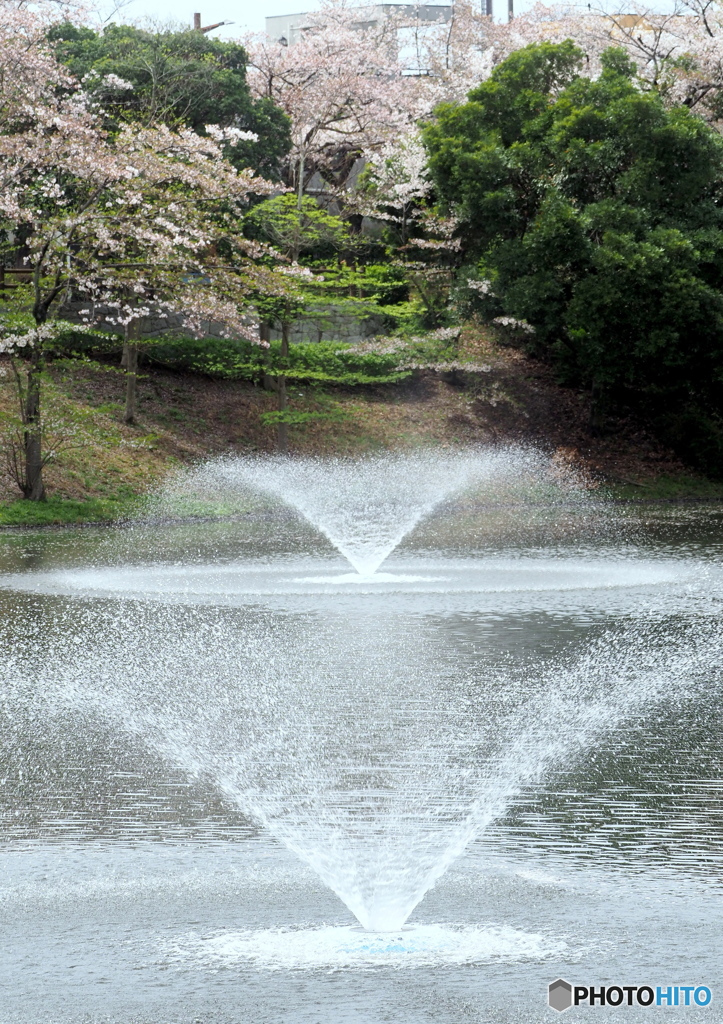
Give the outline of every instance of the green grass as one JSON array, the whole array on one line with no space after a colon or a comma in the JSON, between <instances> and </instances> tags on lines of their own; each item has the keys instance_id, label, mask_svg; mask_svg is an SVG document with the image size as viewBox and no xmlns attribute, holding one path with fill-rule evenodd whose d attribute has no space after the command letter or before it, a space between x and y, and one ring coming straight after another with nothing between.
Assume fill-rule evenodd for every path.
<instances>
[{"instance_id":1,"label":"green grass","mask_svg":"<svg viewBox=\"0 0 723 1024\"><path fill-rule=\"evenodd\" d=\"M675 476L664 475L638 483L627 482L610 484L606 489L613 499L623 501L707 500L723 500L723 482L708 479L701 476L680 474Z\"/></svg>"},{"instance_id":2,"label":"green grass","mask_svg":"<svg viewBox=\"0 0 723 1024\"><path fill-rule=\"evenodd\" d=\"M143 510L149 513L180 521L187 519L229 519L248 511L247 504L210 502L188 497L166 499L156 506L152 501L147 505L141 497L91 498L84 500L77 500L52 497L44 502L34 502L23 500L0 502L0 529L14 527L36 527L90 523L106 523L123 519Z\"/></svg>"},{"instance_id":3,"label":"green grass","mask_svg":"<svg viewBox=\"0 0 723 1024\"><path fill-rule=\"evenodd\" d=\"M97 498L78 500L58 498L50 498L44 502L35 502L24 500L0 503L0 527L28 527L58 525L69 525L93 522L109 522L129 514L135 505L135 501Z\"/></svg>"},{"instance_id":4,"label":"green grass","mask_svg":"<svg viewBox=\"0 0 723 1024\"><path fill-rule=\"evenodd\" d=\"M151 516L155 515L177 521L200 519L229 519L247 513L252 509L249 503L243 500L226 502L210 501L185 495L185 496L162 495L159 501L150 500L144 506L144 511Z\"/></svg>"}]
</instances>

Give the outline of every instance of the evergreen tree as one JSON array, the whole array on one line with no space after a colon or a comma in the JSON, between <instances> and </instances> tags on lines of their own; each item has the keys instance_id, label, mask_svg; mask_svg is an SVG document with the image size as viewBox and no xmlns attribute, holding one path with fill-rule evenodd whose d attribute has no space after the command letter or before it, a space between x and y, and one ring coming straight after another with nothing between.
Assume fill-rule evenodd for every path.
<instances>
[{"instance_id":1,"label":"evergreen tree","mask_svg":"<svg viewBox=\"0 0 723 1024\"><path fill-rule=\"evenodd\" d=\"M641 405L665 423L672 435L707 469L723 472L723 188L723 140L686 107L666 107L658 94L639 90L632 64L621 50L608 49L602 57L602 74L595 80L582 76L583 54L569 42L536 44L512 54L460 106L442 106L425 133L433 181L443 203L458 217L473 294L487 316L509 318L529 325L525 338L535 353L556 362L563 380L592 389L594 426L607 406L621 399Z\"/></svg>"},{"instance_id":2,"label":"evergreen tree","mask_svg":"<svg viewBox=\"0 0 723 1024\"><path fill-rule=\"evenodd\" d=\"M149 31L126 25L109 25L102 33L65 23L50 30L50 39L55 42L58 57L97 99L107 115L108 126L112 129L122 122L138 121L146 125L161 122L175 128L186 126L203 135L206 124L256 133L258 142L243 140L228 148L227 156L236 167L249 167L268 177L278 178L282 162L290 147L290 123L288 118L271 100L252 97L246 78L247 55L243 47L235 43L212 39L198 31Z\"/></svg>"}]
</instances>

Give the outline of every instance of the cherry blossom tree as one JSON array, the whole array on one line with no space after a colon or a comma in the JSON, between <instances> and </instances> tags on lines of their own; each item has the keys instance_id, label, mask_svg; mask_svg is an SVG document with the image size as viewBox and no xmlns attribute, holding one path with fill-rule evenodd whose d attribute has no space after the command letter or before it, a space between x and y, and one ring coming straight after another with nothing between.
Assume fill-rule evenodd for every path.
<instances>
[{"instance_id":1,"label":"cherry blossom tree","mask_svg":"<svg viewBox=\"0 0 723 1024\"><path fill-rule=\"evenodd\" d=\"M685 105L718 127L723 123L723 11L715 0L676 0L666 12L660 12L659 8L638 3L628 3L617 12L598 6L551 7L540 4L511 23L490 28L490 66L494 66L514 51L531 43L547 41L557 43L570 38L586 55L585 75L594 79L599 75L601 54L611 45L622 48L637 68L639 89L657 91L669 105Z\"/></svg>"},{"instance_id":2,"label":"cherry blossom tree","mask_svg":"<svg viewBox=\"0 0 723 1024\"><path fill-rule=\"evenodd\" d=\"M256 96L271 99L287 113L292 123L292 147L287 181L301 194L316 171L336 176L342 182L351 169L354 159L406 130L410 122L409 92L402 75L397 37L398 21L391 17L369 25L360 24L360 11L343 0L333 0L324 3L301 39L291 46L264 36L250 36L243 41L249 55L248 81Z\"/></svg>"},{"instance_id":3,"label":"cherry blossom tree","mask_svg":"<svg viewBox=\"0 0 723 1024\"><path fill-rule=\"evenodd\" d=\"M600 72L600 56L611 44L623 47L638 69L640 88L658 90L670 103L683 103L714 122L723 119L723 11L714 0L676 0L668 13L658 13L650 6L626 2L623 15L583 4L551 7L540 4L507 24L494 23L472 0L456 0L446 21L430 22L405 12L364 22L364 7L345 0L324 0L316 14L310 15L301 39L290 46L261 35L244 40L250 57L249 83L257 96L273 99L292 119L293 144L287 182L302 191L316 170L327 176L330 188L343 184L357 156L369 161L396 148L403 149L415 136L419 122L429 119L439 103L463 103L469 90L489 77L494 67L514 51L534 42L571 40L586 53L586 74L594 79Z\"/></svg>"},{"instance_id":4,"label":"cherry blossom tree","mask_svg":"<svg viewBox=\"0 0 723 1024\"><path fill-rule=\"evenodd\" d=\"M0 97L0 132L12 130L28 112L43 106L52 101L53 93L72 83L69 74L55 59L46 38L49 27L58 16L59 8L54 5L40 2L32 10L24 3L5 0L2 6L2 18L0 22L0 75L2 82ZM71 16L72 12L64 7L60 16Z\"/></svg>"},{"instance_id":5,"label":"cherry blossom tree","mask_svg":"<svg viewBox=\"0 0 723 1024\"><path fill-rule=\"evenodd\" d=\"M35 501L44 499L42 440L41 385L46 360L58 335L68 330L71 306L81 305L79 316L86 326L98 324L125 331L129 342L126 420L134 418L138 324L148 314L201 335L213 321L222 332L259 340L248 303L251 293L284 293L284 277L275 271L267 248L243 238L240 225L250 197L269 193L275 187L247 171L237 171L224 157L224 146L238 142L238 130L208 127L206 138L187 130L176 134L166 127L124 127L110 139L99 126L98 115L89 109L83 93L55 63L31 14L22 9L14 26L26 32L25 65L13 67L30 89L18 89L15 79L4 74L0 80L0 212L11 246L22 250L29 280L16 288L13 315L7 313L0 327L0 351L10 354L19 395L24 438L24 496ZM13 53L8 32L0 32L0 67Z\"/></svg>"},{"instance_id":6,"label":"cherry blossom tree","mask_svg":"<svg viewBox=\"0 0 723 1024\"><path fill-rule=\"evenodd\" d=\"M370 217L387 225L398 249L397 260L435 321L446 302L450 266L456 258L448 224L441 230L429 211L430 185L425 168L426 157L419 135L419 123L432 116L439 102L459 102L494 65L488 38L492 22L470 0L457 0L447 21L428 21L407 10L365 20L364 8L344 0L324 0L318 12L310 16L301 38L291 46L264 36L249 37L243 42L249 54L249 83L257 96L274 100L291 119L293 145L287 183L297 191L299 202L313 175L320 173L327 198L333 198L344 216Z\"/></svg>"},{"instance_id":7,"label":"cherry blossom tree","mask_svg":"<svg viewBox=\"0 0 723 1024\"><path fill-rule=\"evenodd\" d=\"M366 155L366 166L352 193L350 204L356 211L388 224L400 243L405 243L414 231L421 209L431 193L431 183L427 170L427 155L418 133L410 131L394 142L389 142Z\"/></svg>"}]
</instances>

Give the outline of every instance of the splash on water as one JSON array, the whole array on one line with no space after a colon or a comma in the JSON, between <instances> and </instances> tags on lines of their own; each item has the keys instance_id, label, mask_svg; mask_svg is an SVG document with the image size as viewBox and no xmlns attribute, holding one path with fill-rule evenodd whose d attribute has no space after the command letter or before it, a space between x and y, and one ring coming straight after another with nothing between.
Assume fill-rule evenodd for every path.
<instances>
[{"instance_id":1,"label":"splash on water","mask_svg":"<svg viewBox=\"0 0 723 1024\"><path fill-rule=\"evenodd\" d=\"M372 576L355 573L344 574L333 576L316 576L295 578L295 582L327 585L351 584L356 585L383 584L449 582L450 577L440 576L429 576L382 572L374 572Z\"/></svg>"},{"instance_id":2,"label":"splash on water","mask_svg":"<svg viewBox=\"0 0 723 1024\"><path fill-rule=\"evenodd\" d=\"M721 666L720 626L700 619L691 627L638 614L633 624L560 661L509 668L457 663L454 649L419 615L403 614L372 598L387 583L422 588L437 577L376 572L400 541L445 498L469 489L546 494L565 485L552 462L532 451L502 449L378 456L359 461L271 458L217 460L196 471L191 484L201 489L264 491L295 507L331 541L357 571L333 577L292 577L299 592L313 595L315 585L367 583L351 616L331 605L320 615L313 599L303 611L276 613L247 601L238 609L222 607L226 593L238 593L240 578L254 577L240 563L209 574L209 566L76 570L61 585L105 600L68 603L53 610L49 625L31 614L16 628L0 666L0 683L10 738L26 730L24 750L37 750L38 723L42 723L42 744L84 742L84 719L106 719L267 828L321 877L370 933L392 933L391 939L333 936L333 949L353 957L426 956L424 932L393 938L432 886L471 842L551 769L581 759L632 714L638 714ZM616 585L641 579L636 567L597 565L570 566L545 557L487 568L469 587L494 591ZM430 939L429 956L480 957L490 929L460 938ZM250 940L240 934L217 942L243 959ZM171 590L179 597L177 605L150 602ZM314 955L320 963L331 955L325 938ZM263 932L275 951L266 958L273 961L282 940ZM441 580L454 570L442 557L438 561ZM665 568L648 571L651 580L671 575ZM192 603L200 595L211 598L207 606Z\"/></svg>"},{"instance_id":3,"label":"splash on water","mask_svg":"<svg viewBox=\"0 0 723 1024\"><path fill-rule=\"evenodd\" d=\"M385 595L391 593L470 595L469 609L494 602L493 610L502 611L504 600L518 612L524 600L535 600L535 594L559 595L587 591L589 599L597 603L596 594L641 587L656 587L683 581L685 574L679 563L671 560L639 561L608 558L552 557L538 553L529 558L515 554L505 558L484 556L462 559L438 557L429 563L415 558L396 566L414 571L378 572L366 577L355 572L330 574L328 562L317 562L315 568L324 575L311 575L308 563L290 558L270 563L243 561L194 565L154 563L139 565L32 571L0 576L0 590L85 597L111 597L181 603L242 604L250 599L296 595L308 598L321 593Z\"/></svg>"},{"instance_id":4,"label":"splash on water","mask_svg":"<svg viewBox=\"0 0 723 1024\"><path fill-rule=\"evenodd\" d=\"M298 929L276 929L220 932L208 935L188 934L163 945L163 955L168 962L218 968L248 965L265 970L417 969L495 963L537 962L571 955L569 948L562 939L503 926L457 928L438 924L416 926L390 933L376 934L345 926L329 926Z\"/></svg>"}]
</instances>

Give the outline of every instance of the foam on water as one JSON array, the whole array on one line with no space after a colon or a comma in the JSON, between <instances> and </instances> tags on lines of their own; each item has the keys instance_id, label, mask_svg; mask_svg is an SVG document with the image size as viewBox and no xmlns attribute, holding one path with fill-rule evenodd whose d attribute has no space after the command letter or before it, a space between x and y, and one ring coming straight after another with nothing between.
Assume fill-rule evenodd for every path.
<instances>
[{"instance_id":1,"label":"foam on water","mask_svg":"<svg viewBox=\"0 0 723 1024\"><path fill-rule=\"evenodd\" d=\"M202 935L190 933L163 944L161 953L168 961L218 969L251 965L257 969L274 970L415 969L495 963L536 962L570 956L571 952L566 942L559 938L496 925L460 928L441 924L415 926L396 931L377 934L348 926L328 926L308 928L231 931Z\"/></svg>"}]
</instances>

